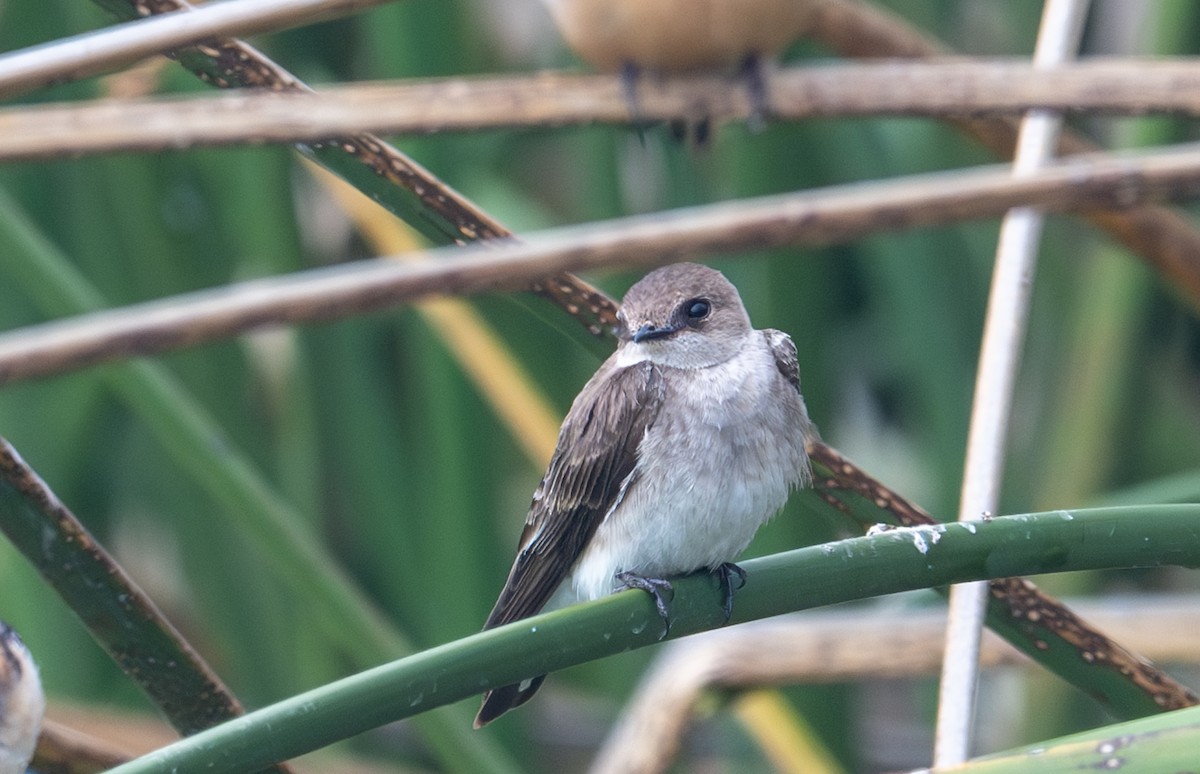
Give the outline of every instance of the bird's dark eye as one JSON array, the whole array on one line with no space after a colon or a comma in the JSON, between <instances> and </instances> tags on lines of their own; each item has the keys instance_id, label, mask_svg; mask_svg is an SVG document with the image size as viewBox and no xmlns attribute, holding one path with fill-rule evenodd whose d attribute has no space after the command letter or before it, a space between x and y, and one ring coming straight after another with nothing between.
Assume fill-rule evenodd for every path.
<instances>
[{"instance_id":1,"label":"bird's dark eye","mask_svg":"<svg viewBox=\"0 0 1200 774\"><path fill-rule=\"evenodd\" d=\"M694 299L685 303L687 317L691 320L700 320L708 316L711 311L711 305L709 301L705 299Z\"/></svg>"}]
</instances>

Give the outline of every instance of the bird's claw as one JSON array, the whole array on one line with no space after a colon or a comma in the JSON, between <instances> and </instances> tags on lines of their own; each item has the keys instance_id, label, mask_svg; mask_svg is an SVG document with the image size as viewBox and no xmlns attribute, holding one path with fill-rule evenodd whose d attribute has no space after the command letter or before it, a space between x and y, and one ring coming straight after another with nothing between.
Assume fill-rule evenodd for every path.
<instances>
[{"instance_id":1,"label":"bird's claw","mask_svg":"<svg viewBox=\"0 0 1200 774\"><path fill-rule=\"evenodd\" d=\"M615 578L622 584L620 589L637 589L649 593L653 598L658 614L664 623L664 630L660 640L666 638L670 631L671 624L666 602L662 592L667 592L673 597L673 587L669 580L658 578L652 578L639 575L633 572L626 571L617 574Z\"/></svg>"},{"instance_id":2,"label":"bird's claw","mask_svg":"<svg viewBox=\"0 0 1200 774\"><path fill-rule=\"evenodd\" d=\"M746 584L747 572L739 566L731 562L725 562L712 571L717 576L721 587L725 594L723 609L725 622L728 623L731 617L735 588L740 589ZM737 587L733 585L733 577L737 577Z\"/></svg>"}]
</instances>

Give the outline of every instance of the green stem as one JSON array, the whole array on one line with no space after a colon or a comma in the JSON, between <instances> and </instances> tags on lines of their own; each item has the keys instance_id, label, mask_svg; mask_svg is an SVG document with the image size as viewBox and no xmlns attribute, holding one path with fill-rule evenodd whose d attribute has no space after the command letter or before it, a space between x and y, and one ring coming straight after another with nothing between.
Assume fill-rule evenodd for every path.
<instances>
[{"instance_id":1,"label":"green stem","mask_svg":"<svg viewBox=\"0 0 1200 774\"><path fill-rule=\"evenodd\" d=\"M663 630L650 599L641 593L622 593L588 604L547 614L458 640L315 689L196 735L113 770L115 774L145 774L149 772L233 772L257 769L274 761L294 757L367 730L475 695L485 689L658 642ZM1191 567L1200 565L1200 504L1053 512L975 522L896 529L878 535L805 548L747 562L748 583L738 594L733 623L867 597L974 580L1043 573L1173 564ZM671 608L671 638L722 626L721 593L715 578L701 573L677 581Z\"/></svg>"},{"instance_id":2,"label":"green stem","mask_svg":"<svg viewBox=\"0 0 1200 774\"><path fill-rule=\"evenodd\" d=\"M972 774L1053 774L1069 771L1119 771L1123 774L1154 774L1194 770L1200 739L1200 707L1192 707L1172 712L1111 725L1051 740L1017 750L989 755L950 770L938 769L939 774L950 771Z\"/></svg>"}]
</instances>

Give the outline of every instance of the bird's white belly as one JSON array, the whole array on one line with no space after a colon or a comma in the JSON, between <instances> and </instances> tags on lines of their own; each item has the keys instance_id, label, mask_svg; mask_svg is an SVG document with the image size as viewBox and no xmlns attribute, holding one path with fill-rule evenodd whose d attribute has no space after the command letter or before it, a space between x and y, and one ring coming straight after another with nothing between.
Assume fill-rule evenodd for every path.
<instances>
[{"instance_id":1,"label":"bird's white belly","mask_svg":"<svg viewBox=\"0 0 1200 774\"><path fill-rule=\"evenodd\" d=\"M778 375L768 350L750 350L723 367L673 372L663 409L640 445L637 476L622 500L601 525L573 569L571 583L576 599L593 599L612 592L615 574L626 571L649 577L661 577L714 568L737 557L751 541L758 528L783 506L791 488L808 483L808 466L804 445L809 426L800 395Z\"/></svg>"}]
</instances>

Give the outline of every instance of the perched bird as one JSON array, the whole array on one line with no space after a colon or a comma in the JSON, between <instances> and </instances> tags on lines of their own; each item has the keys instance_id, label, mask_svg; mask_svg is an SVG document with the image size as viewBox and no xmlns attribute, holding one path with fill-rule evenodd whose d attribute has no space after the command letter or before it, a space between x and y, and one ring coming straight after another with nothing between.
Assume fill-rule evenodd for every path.
<instances>
[{"instance_id":1,"label":"perched bird","mask_svg":"<svg viewBox=\"0 0 1200 774\"><path fill-rule=\"evenodd\" d=\"M585 61L601 71L617 72L629 66L660 73L670 73L720 69L739 65L748 57L773 57L806 32L819 0L544 0L568 45Z\"/></svg>"},{"instance_id":2,"label":"perched bird","mask_svg":"<svg viewBox=\"0 0 1200 774\"><path fill-rule=\"evenodd\" d=\"M618 347L583 388L565 418L550 465L533 496L516 559L484 629L503 625L570 602L597 598L623 588L642 588L652 593L664 619L667 613L660 591L671 588L665 577L698 571L718 572L726 592L726 618L731 610L734 575L744 582L744 572L732 563L764 522L783 506L791 489L811 482L805 443L816 435L800 392L796 349L786 333L753 329L737 290L719 271L685 262L655 270L629 289L618 314ZM545 676L488 691L474 723L477 729L531 698Z\"/></svg>"},{"instance_id":3,"label":"perched bird","mask_svg":"<svg viewBox=\"0 0 1200 774\"><path fill-rule=\"evenodd\" d=\"M636 121L636 78L643 72L656 74L724 70L736 67L746 77L752 105L752 125L760 125L767 106L763 61L775 58L787 46L802 36L811 25L813 13L823 0L544 0L567 43L583 60L598 70L622 73L628 103ZM703 118L695 124L698 131L707 134L707 120Z\"/></svg>"},{"instance_id":4,"label":"perched bird","mask_svg":"<svg viewBox=\"0 0 1200 774\"><path fill-rule=\"evenodd\" d=\"M45 709L45 700L37 668L28 650L15 631L0 621L0 774L24 774L35 749Z\"/></svg>"}]
</instances>

